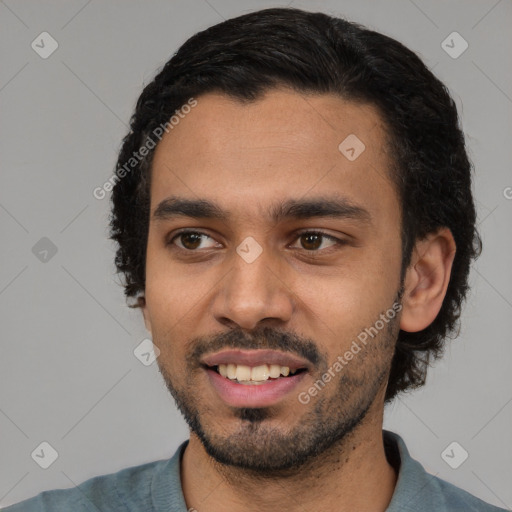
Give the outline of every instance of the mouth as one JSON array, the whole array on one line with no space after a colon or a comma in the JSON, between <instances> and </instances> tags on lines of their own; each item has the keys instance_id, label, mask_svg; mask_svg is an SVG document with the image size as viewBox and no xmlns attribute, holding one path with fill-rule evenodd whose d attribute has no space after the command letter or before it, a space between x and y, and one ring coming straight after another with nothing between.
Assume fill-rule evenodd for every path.
<instances>
[{"instance_id":1,"label":"mouth","mask_svg":"<svg viewBox=\"0 0 512 512\"><path fill-rule=\"evenodd\" d=\"M309 371L308 363L295 356L279 352L263 350L251 351L231 350L206 357L203 361L203 367L206 372L210 382L219 397L228 405L235 407L264 407L273 405L282 400L298 385Z\"/></svg>"},{"instance_id":2,"label":"mouth","mask_svg":"<svg viewBox=\"0 0 512 512\"><path fill-rule=\"evenodd\" d=\"M308 370L305 368L292 368L275 364L265 364L252 367L247 365L230 363L228 364L221 364L211 367L206 367L213 369L221 376L239 384L248 385L261 385L271 381L290 377Z\"/></svg>"}]
</instances>

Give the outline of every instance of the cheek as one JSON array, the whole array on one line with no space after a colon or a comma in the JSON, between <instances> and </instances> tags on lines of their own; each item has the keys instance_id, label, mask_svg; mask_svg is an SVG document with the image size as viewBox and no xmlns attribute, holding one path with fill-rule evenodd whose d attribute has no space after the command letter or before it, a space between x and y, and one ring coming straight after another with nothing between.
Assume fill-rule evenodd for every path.
<instances>
[{"instance_id":1,"label":"cheek","mask_svg":"<svg viewBox=\"0 0 512 512\"><path fill-rule=\"evenodd\" d=\"M156 250L150 242L148 246L146 265L146 287L145 291L146 305L150 320L153 340L160 350L159 360L165 361L166 367L174 361L183 344L181 341L190 335L190 325L187 325L202 294L200 279L192 281L189 275L173 267L165 250L160 249Z\"/></svg>"},{"instance_id":2,"label":"cheek","mask_svg":"<svg viewBox=\"0 0 512 512\"><path fill-rule=\"evenodd\" d=\"M357 258L340 266L334 272L331 268L327 274L297 274L294 288L301 310L299 324L305 323L305 328L316 339L325 343L325 348L330 352L340 352L363 330L373 325L380 315L392 307L399 287L400 265L401 252L391 245L385 251L381 250L361 251Z\"/></svg>"},{"instance_id":3,"label":"cheek","mask_svg":"<svg viewBox=\"0 0 512 512\"><path fill-rule=\"evenodd\" d=\"M147 252L146 263L146 302L152 318L153 323L172 324L184 316L199 300L204 293L205 282L200 272L191 271L191 267L174 264L168 250L150 236Z\"/></svg>"}]
</instances>

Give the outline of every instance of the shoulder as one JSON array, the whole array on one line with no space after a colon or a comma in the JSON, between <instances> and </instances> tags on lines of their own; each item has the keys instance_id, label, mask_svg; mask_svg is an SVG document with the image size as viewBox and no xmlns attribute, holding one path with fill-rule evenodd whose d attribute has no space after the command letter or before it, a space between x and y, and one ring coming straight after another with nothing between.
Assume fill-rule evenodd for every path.
<instances>
[{"instance_id":1,"label":"shoulder","mask_svg":"<svg viewBox=\"0 0 512 512\"><path fill-rule=\"evenodd\" d=\"M2 512L67 512L71 511L76 512L121 511L152 510L152 479L170 460L160 460L140 465L126 468L114 473L94 477L87 480L78 486L67 489L57 489L43 492L34 497L2 509Z\"/></svg>"},{"instance_id":2,"label":"shoulder","mask_svg":"<svg viewBox=\"0 0 512 512\"><path fill-rule=\"evenodd\" d=\"M444 507L448 511L481 512L501 512L505 510L487 503L464 490L452 484L437 477L433 477L432 488L434 492L436 489L442 499Z\"/></svg>"},{"instance_id":3,"label":"shoulder","mask_svg":"<svg viewBox=\"0 0 512 512\"><path fill-rule=\"evenodd\" d=\"M428 473L421 464L411 457L402 438L398 435L384 430L383 434L388 460L396 460L399 466L397 483L390 503L387 512L400 512L404 510L415 510L415 512L429 512L433 510L437 512L501 512L506 510L486 503L468 492L448 482Z\"/></svg>"}]
</instances>

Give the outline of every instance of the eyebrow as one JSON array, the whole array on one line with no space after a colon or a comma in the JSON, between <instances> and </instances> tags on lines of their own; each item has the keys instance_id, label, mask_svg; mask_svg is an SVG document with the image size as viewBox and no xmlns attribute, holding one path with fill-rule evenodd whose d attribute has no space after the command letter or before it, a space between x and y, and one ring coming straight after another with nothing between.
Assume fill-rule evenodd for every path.
<instances>
[{"instance_id":1,"label":"eyebrow","mask_svg":"<svg viewBox=\"0 0 512 512\"><path fill-rule=\"evenodd\" d=\"M269 211L269 218L275 223L287 219L305 219L321 217L340 218L347 218L356 220L366 223L371 223L371 215L366 209L353 203L347 199L328 197L317 197L309 199L289 199L281 203L272 205ZM197 219L212 219L226 221L230 218L230 212L223 210L217 203L204 199L195 200L172 196L161 201L153 212L153 220L171 220L178 217L187 217Z\"/></svg>"}]
</instances>

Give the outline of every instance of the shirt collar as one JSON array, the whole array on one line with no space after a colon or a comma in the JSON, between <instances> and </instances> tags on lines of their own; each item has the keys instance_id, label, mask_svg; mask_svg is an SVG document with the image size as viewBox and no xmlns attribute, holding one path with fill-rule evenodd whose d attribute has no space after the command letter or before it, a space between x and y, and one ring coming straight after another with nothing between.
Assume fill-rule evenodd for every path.
<instances>
[{"instance_id":1,"label":"shirt collar","mask_svg":"<svg viewBox=\"0 0 512 512\"><path fill-rule=\"evenodd\" d=\"M435 509L438 512L442 512L446 510L446 505L443 498L443 495L439 488L437 477L426 472L422 465L411 457L403 439L397 434L389 431L383 430L383 435L387 456L395 450L396 456L399 461L399 468L397 482L389 505L385 512L403 512L406 510L413 510L416 512L430 512Z\"/></svg>"},{"instance_id":2,"label":"shirt collar","mask_svg":"<svg viewBox=\"0 0 512 512\"><path fill-rule=\"evenodd\" d=\"M411 457L403 440L399 435L389 431L383 430L383 438L388 459L393 466L393 459L398 467L398 477L391 501L386 512L403 512L408 509L417 512L444 511L445 506L437 488L437 478L427 473L421 465ZM171 459L154 475L151 485L151 491L155 512L167 512L171 510L178 512L187 512L187 507L185 502L181 485L180 467L183 454L188 443L188 439L180 445Z\"/></svg>"}]
</instances>

